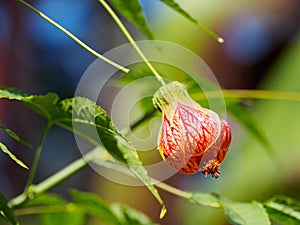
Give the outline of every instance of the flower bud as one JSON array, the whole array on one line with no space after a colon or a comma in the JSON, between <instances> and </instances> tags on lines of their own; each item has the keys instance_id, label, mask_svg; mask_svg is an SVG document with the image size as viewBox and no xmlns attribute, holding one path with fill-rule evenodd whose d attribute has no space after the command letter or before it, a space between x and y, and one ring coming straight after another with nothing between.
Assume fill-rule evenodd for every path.
<instances>
[{"instance_id":1,"label":"flower bud","mask_svg":"<svg viewBox=\"0 0 300 225\"><path fill-rule=\"evenodd\" d=\"M214 112L201 106L190 98L184 84L174 81L160 88L155 94L153 98L153 102L156 107L161 110L163 114L162 119L162 123L158 143L158 149L162 157L170 167L184 174L192 174L201 170L206 176L209 174L216 178L220 175L219 168L225 157L231 141L231 134L230 127L227 122L222 119Z\"/></svg>"}]
</instances>

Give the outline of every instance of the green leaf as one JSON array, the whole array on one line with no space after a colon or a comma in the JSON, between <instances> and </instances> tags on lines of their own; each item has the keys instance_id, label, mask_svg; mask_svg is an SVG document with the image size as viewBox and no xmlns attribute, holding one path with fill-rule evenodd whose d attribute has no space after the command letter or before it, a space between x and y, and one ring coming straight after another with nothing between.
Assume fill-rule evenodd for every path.
<instances>
[{"instance_id":1,"label":"green leaf","mask_svg":"<svg viewBox=\"0 0 300 225\"><path fill-rule=\"evenodd\" d=\"M262 204L253 200L251 203L241 202L235 202L223 197L220 197L220 199L226 215L228 219L232 224L237 225L270 225L271 223L265 210Z\"/></svg>"},{"instance_id":2,"label":"green leaf","mask_svg":"<svg viewBox=\"0 0 300 225\"><path fill-rule=\"evenodd\" d=\"M175 1L171 0L159 0L162 2L173 9L175 11L180 14L187 19L198 26L204 31L219 42L219 43L223 43L224 41L224 40L208 28L207 27L203 25L198 23L198 21L191 16L176 3Z\"/></svg>"},{"instance_id":3,"label":"green leaf","mask_svg":"<svg viewBox=\"0 0 300 225\"><path fill-rule=\"evenodd\" d=\"M57 95L52 93L42 96L34 96L36 95L27 96L19 91L15 89L3 88L0 88L0 98L5 98L19 100L25 103L34 110L44 116L47 120L53 124L56 124L80 135L96 145L103 145L114 158L127 165L132 172L145 184L164 209L164 204L157 190L153 185L146 170L143 166L139 158L136 150L121 134L114 125L103 109L94 102L86 98L78 97L61 100L60 101Z\"/></svg>"},{"instance_id":4,"label":"green leaf","mask_svg":"<svg viewBox=\"0 0 300 225\"><path fill-rule=\"evenodd\" d=\"M142 12L142 8L138 0L110 0L111 4L129 21L134 24L137 28L144 32L150 39L153 39L153 35Z\"/></svg>"},{"instance_id":5,"label":"green leaf","mask_svg":"<svg viewBox=\"0 0 300 225\"><path fill-rule=\"evenodd\" d=\"M8 135L17 141L23 144L28 147L30 147L32 146L23 140L15 133L11 130L5 127L4 125L0 124L0 129L4 130Z\"/></svg>"},{"instance_id":6,"label":"green leaf","mask_svg":"<svg viewBox=\"0 0 300 225\"><path fill-rule=\"evenodd\" d=\"M93 193L85 193L76 191L72 191L71 194L73 198L76 205L80 206L81 208L86 214L94 216L98 218L106 224L121 225L152 225L154 224L146 215L123 204L115 203L110 205L104 201L97 195Z\"/></svg>"},{"instance_id":7,"label":"green leaf","mask_svg":"<svg viewBox=\"0 0 300 225\"><path fill-rule=\"evenodd\" d=\"M56 109L55 107L58 101L59 101L59 97L55 94L54 93L50 93L46 95L39 95L41 96L33 95L29 96L27 95L23 92L17 89L13 88L0 87L0 98L4 98L12 100L18 100L28 105L29 106L44 117L49 120L51 120L52 115L54 114Z\"/></svg>"},{"instance_id":8,"label":"green leaf","mask_svg":"<svg viewBox=\"0 0 300 225\"><path fill-rule=\"evenodd\" d=\"M272 219L284 225L296 225L300 224L300 202L294 199L284 196L278 195L280 196L275 196L269 200L264 203L264 205L267 211L271 218Z\"/></svg>"},{"instance_id":9,"label":"green leaf","mask_svg":"<svg viewBox=\"0 0 300 225\"><path fill-rule=\"evenodd\" d=\"M188 192L191 194L191 198L189 199L190 203L195 204L203 205L204 206L217 207L221 207L221 204L219 199L218 196L212 193L205 193L195 192L197 193Z\"/></svg>"},{"instance_id":10,"label":"green leaf","mask_svg":"<svg viewBox=\"0 0 300 225\"><path fill-rule=\"evenodd\" d=\"M8 207L7 203L8 203L6 199L2 194L1 192L0 194L0 218L2 218L8 221L13 225L17 225L18 224L15 219L13 213L13 211Z\"/></svg>"},{"instance_id":11,"label":"green leaf","mask_svg":"<svg viewBox=\"0 0 300 225\"><path fill-rule=\"evenodd\" d=\"M0 141L0 149L5 153L14 161L20 166L26 169L29 169L22 161L17 158L14 154L10 152L6 146L2 143Z\"/></svg>"},{"instance_id":12,"label":"green leaf","mask_svg":"<svg viewBox=\"0 0 300 225\"><path fill-rule=\"evenodd\" d=\"M18 89L14 88L9 88L2 86L0 86L0 98L6 98L12 100L21 100L21 98L28 96L25 93Z\"/></svg>"}]
</instances>

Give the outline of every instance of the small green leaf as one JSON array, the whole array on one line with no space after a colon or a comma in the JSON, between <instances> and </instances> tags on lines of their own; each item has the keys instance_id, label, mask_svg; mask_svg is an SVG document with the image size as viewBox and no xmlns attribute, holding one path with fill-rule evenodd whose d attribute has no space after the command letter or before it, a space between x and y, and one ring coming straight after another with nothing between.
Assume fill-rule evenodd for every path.
<instances>
[{"instance_id":1,"label":"small green leaf","mask_svg":"<svg viewBox=\"0 0 300 225\"><path fill-rule=\"evenodd\" d=\"M258 202L254 201L250 202L251 203L241 202L236 202L223 197L220 197L220 199L226 215L228 219L232 224L237 225L270 225L271 223L265 210L262 204Z\"/></svg>"},{"instance_id":2,"label":"small green leaf","mask_svg":"<svg viewBox=\"0 0 300 225\"><path fill-rule=\"evenodd\" d=\"M0 124L0 129L4 130L8 135L17 141L23 144L28 147L30 147L32 146L23 140L15 133L11 130L5 127L4 125Z\"/></svg>"},{"instance_id":3,"label":"small green leaf","mask_svg":"<svg viewBox=\"0 0 300 225\"><path fill-rule=\"evenodd\" d=\"M2 218L8 221L13 225L17 225L18 224L15 219L13 213L13 211L8 207L7 203L8 203L6 199L2 194L1 192L0 194L0 218Z\"/></svg>"},{"instance_id":4,"label":"small green leaf","mask_svg":"<svg viewBox=\"0 0 300 225\"><path fill-rule=\"evenodd\" d=\"M180 14L184 17L198 26L205 32L215 39L220 43L222 43L225 41L215 33L205 26L201 24L197 23L199 22L191 16L176 3L175 1L171 0L159 0L170 7L175 11Z\"/></svg>"},{"instance_id":5,"label":"small green leaf","mask_svg":"<svg viewBox=\"0 0 300 225\"><path fill-rule=\"evenodd\" d=\"M195 204L204 205L202 206L218 207L216 208L221 207L221 204L219 199L218 196L212 193L202 193L198 192L194 193L190 192L191 196L190 200L189 198L190 203Z\"/></svg>"},{"instance_id":6,"label":"small green leaf","mask_svg":"<svg viewBox=\"0 0 300 225\"><path fill-rule=\"evenodd\" d=\"M9 88L1 86L0 87L0 98L6 98L12 100L21 100L22 98L28 96L25 93L18 89L14 88Z\"/></svg>"},{"instance_id":7,"label":"small green leaf","mask_svg":"<svg viewBox=\"0 0 300 225\"><path fill-rule=\"evenodd\" d=\"M144 32L150 39L153 39L153 35L142 12L142 8L138 0L110 0L111 4L129 21L134 24L137 28Z\"/></svg>"},{"instance_id":8,"label":"small green leaf","mask_svg":"<svg viewBox=\"0 0 300 225\"><path fill-rule=\"evenodd\" d=\"M0 149L5 153L14 161L20 166L26 169L29 169L22 161L17 158L14 154L10 152L6 146L2 143L0 141Z\"/></svg>"},{"instance_id":9,"label":"small green leaf","mask_svg":"<svg viewBox=\"0 0 300 225\"><path fill-rule=\"evenodd\" d=\"M280 196L275 196L269 200L264 203L266 209L271 218L272 219L284 225L296 225L300 224L300 202L294 199L284 196L278 195Z\"/></svg>"}]
</instances>

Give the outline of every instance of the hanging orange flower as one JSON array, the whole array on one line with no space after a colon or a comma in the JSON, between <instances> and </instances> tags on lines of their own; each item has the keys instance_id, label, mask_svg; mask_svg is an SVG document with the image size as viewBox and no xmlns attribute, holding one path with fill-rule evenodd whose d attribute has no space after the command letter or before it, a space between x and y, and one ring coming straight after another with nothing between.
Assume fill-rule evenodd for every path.
<instances>
[{"instance_id":1,"label":"hanging orange flower","mask_svg":"<svg viewBox=\"0 0 300 225\"><path fill-rule=\"evenodd\" d=\"M206 176L209 174L216 178L220 175L219 168L225 157L229 147L231 139L231 133L229 124L218 116L215 112L202 107L189 97L184 84L174 81L160 88L155 94L153 99L154 105L158 107L163 113L161 131L158 142L158 149L162 157L170 167L184 174L192 174L201 170Z\"/></svg>"}]
</instances>

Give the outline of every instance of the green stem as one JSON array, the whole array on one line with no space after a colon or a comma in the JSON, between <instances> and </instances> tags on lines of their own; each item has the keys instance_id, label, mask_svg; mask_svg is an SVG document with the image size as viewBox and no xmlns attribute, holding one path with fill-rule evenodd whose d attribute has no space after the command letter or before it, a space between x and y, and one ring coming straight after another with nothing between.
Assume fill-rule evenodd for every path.
<instances>
[{"instance_id":1,"label":"green stem","mask_svg":"<svg viewBox=\"0 0 300 225\"><path fill-rule=\"evenodd\" d=\"M73 162L53 175L36 185L32 186L32 188L31 192L33 196L38 195L45 192L55 186L59 183L65 180L72 175L84 167L91 161L95 159L95 157L99 158L99 151L96 147L95 149L91 151L85 155L81 158ZM9 206L11 207L15 207L20 205L24 203L28 198L28 193L25 192L14 198L9 202Z\"/></svg>"},{"instance_id":2,"label":"green stem","mask_svg":"<svg viewBox=\"0 0 300 225\"><path fill-rule=\"evenodd\" d=\"M103 56L94 50L79 39L73 34L63 27L41 12L37 9L33 7L33 6L22 0L17 0L21 3L36 13L50 23L63 32L67 35L82 47L95 56L100 59L114 67L120 70L125 73L128 73L129 71L130 70L118 64Z\"/></svg>"},{"instance_id":3,"label":"green stem","mask_svg":"<svg viewBox=\"0 0 300 225\"><path fill-rule=\"evenodd\" d=\"M150 178L152 183L157 187L168 192L178 196L186 199L190 199L192 196L190 193L183 191L167 184L159 181L153 178ZM98 164L98 165L115 171L133 177L137 179L135 175L128 170L128 168L124 167L124 166L114 162L109 162L103 163L103 161L95 161L94 163Z\"/></svg>"},{"instance_id":4,"label":"green stem","mask_svg":"<svg viewBox=\"0 0 300 225\"><path fill-rule=\"evenodd\" d=\"M162 85L165 85L165 83L163 79L152 65L144 54L138 46L124 25L116 14L111 7L107 4L105 0L98 0L103 6L107 11L119 27L128 40L132 45L135 50L155 76L159 82L161 82Z\"/></svg>"},{"instance_id":5,"label":"green stem","mask_svg":"<svg viewBox=\"0 0 300 225\"><path fill-rule=\"evenodd\" d=\"M33 162L30 169L29 175L27 181L27 183L25 187L25 193L29 191L28 190L30 186L33 183L37 168L41 152L42 152L43 145L45 141L45 139L52 125L52 123L48 123L45 128L42 135L38 146L34 157Z\"/></svg>"},{"instance_id":6,"label":"green stem","mask_svg":"<svg viewBox=\"0 0 300 225\"><path fill-rule=\"evenodd\" d=\"M167 184L163 182L158 182L153 184L155 185L155 186L161 189L178 196L186 199L189 199L193 196L190 193L183 191Z\"/></svg>"}]
</instances>

